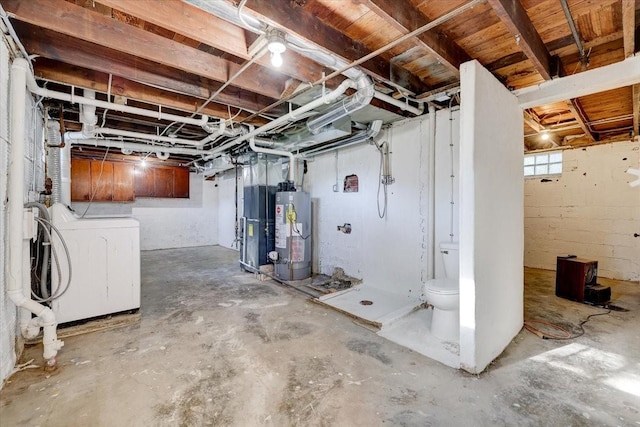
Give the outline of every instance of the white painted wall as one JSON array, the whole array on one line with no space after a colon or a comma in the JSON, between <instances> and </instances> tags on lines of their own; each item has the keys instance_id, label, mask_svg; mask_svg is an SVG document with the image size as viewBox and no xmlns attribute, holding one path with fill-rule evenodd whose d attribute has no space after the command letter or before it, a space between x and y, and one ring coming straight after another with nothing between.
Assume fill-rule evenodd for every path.
<instances>
[{"instance_id":1,"label":"white painted wall","mask_svg":"<svg viewBox=\"0 0 640 427\"><path fill-rule=\"evenodd\" d=\"M435 261L435 278L445 278L443 259L439 251L439 242L459 241L459 168L460 146L460 117L459 110L453 111L447 109L438 111L436 115L435 162Z\"/></svg>"},{"instance_id":2,"label":"white painted wall","mask_svg":"<svg viewBox=\"0 0 640 427\"><path fill-rule=\"evenodd\" d=\"M213 181L204 181L202 175L191 173L190 178L190 195L189 199L137 198L133 203L92 203L87 212L87 216L116 215L131 215L140 221L140 238L141 250L148 250L213 245L218 243L218 192ZM79 214L83 214L89 204L85 202L72 202L72 208Z\"/></svg>"},{"instance_id":3,"label":"white painted wall","mask_svg":"<svg viewBox=\"0 0 640 427\"><path fill-rule=\"evenodd\" d=\"M542 182L540 177L525 179L525 266L555 270L557 255L575 254L581 257L598 260L599 276L627 280L640 280L640 237L634 237L634 233L640 234L640 189L630 187L627 183L633 180L633 176L624 172L630 167L640 168L640 142L628 141L563 151L563 171L561 176L549 177L550 182Z\"/></svg>"},{"instance_id":4,"label":"white painted wall","mask_svg":"<svg viewBox=\"0 0 640 427\"><path fill-rule=\"evenodd\" d=\"M9 51L5 43L4 38L0 38L0 201L0 267L0 388L14 367L17 355L21 354L23 347L23 343L17 328L17 309L6 294L7 281L6 268L6 263L8 251L7 218L7 211L6 204L8 176L10 147L9 136L10 138L9 119L11 110L9 97L10 77L10 66ZM38 193L44 190L44 153L42 112L34 109L35 101L28 95L27 100L27 110L25 116L25 174L23 178L25 183L25 201L38 201ZM26 259L27 277L29 265Z\"/></svg>"},{"instance_id":5,"label":"white painted wall","mask_svg":"<svg viewBox=\"0 0 640 427\"><path fill-rule=\"evenodd\" d=\"M305 190L310 192L314 206L314 270L330 275L335 267L342 267L347 274L363 279L368 286L399 294L411 299L419 296L421 285L427 279L428 215L428 162L429 158L428 135L428 119L423 117L396 123L381 136L377 141L388 140L391 144L392 173L396 181L388 187L388 204L387 215L383 220L378 217L377 199L380 161L378 150L371 145L361 145L339 151L337 160L339 192L334 192L333 187L336 182L336 161L335 152L318 156L308 166L309 172L305 180ZM359 177L359 193L342 192L344 176L355 174ZM337 231L337 226L349 222L352 227L351 235ZM381 206L384 196L380 191Z\"/></svg>"},{"instance_id":6,"label":"white painted wall","mask_svg":"<svg viewBox=\"0 0 640 427\"><path fill-rule=\"evenodd\" d=\"M460 310L461 317L460 354L461 367L471 372L481 372L496 357L500 354L522 327L523 319L523 152L522 148L523 132L522 112L515 97L475 60L461 65L461 90L460 197Z\"/></svg>"},{"instance_id":7,"label":"white painted wall","mask_svg":"<svg viewBox=\"0 0 640 427\"><path fill-rule=\"evenodd\" d=\"M235 242L235 193L236 177L235 170L229 170L217 176L215 182L219 186L217 187L218 195L218 244L228 248L239 250L239 242ZM243 195L243 183L242 172L241 168L238 172L237 186L238 184L238 217L239 221L243 214L243 206L244 202ZM237 227L242 227L240 222Z\"/></svg>"}]
</instances>

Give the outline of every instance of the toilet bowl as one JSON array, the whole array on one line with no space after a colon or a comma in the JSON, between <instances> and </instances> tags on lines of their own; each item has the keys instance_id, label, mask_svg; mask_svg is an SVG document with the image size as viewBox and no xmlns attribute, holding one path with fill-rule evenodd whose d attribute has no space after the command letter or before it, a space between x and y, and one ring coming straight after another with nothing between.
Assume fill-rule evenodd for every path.
<instances>
[{"instance_id":1,"label":"toilet bowl","mask_svg":"<svg viewBox=\"0 0 640 427\"><path fill-rule=\"evenodd\" d=\"M459 263L457 242L444 242L440 244L440 252L444 260L446 278L440 278L427 281L424 286L423 293L425 299L427 303L433 306L433 311L430 331L436 337L446 341L459 341L459 288L458 271Z\"/></svg>"}]
</instances>

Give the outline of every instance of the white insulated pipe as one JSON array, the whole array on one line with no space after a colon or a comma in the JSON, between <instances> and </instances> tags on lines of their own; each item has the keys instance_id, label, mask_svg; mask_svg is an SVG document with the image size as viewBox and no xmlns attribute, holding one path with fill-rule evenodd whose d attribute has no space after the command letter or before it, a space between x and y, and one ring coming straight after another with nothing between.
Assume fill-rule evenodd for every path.
<instances>
[{"instance_id":1,"label":"white insulated pipe","mask_svg":"<svg viewBox=\"0 0 640 427\"><path fill-rule=\"evenodd\" d=\"M436 151L435 147L436 141L436 110L434 105L429 104L428 108L429 124L429 182L430 203L429 210L428 226L429 230L429 240L428 249L430 253L428 260L428 272L430 278L435 278L435 250L436 246L435 237L435 207L436 203L435 190L435 178L436 180L435 167L436 161L435 157Z\"/></svg>"},{"instance_id":2,"label":"white insulated pipe","mask_svg":"<svg viewBox=\"0 0 640 427\"><path fill-rule=\"evenodd\" d=\"M251 149L255 152L260 153L269 154L289 157L289 167L288 176L288 180L295 183L296 175L296 159L293 153L288 151L274 149L261 147L256 146L256 141L254 136L249 139L249 145ZM254 129L250 129L250 132Z\"/></svg>"},{"instance_id":3,"label":"white insulated pipe","mask_svg":"<svg viewBox=\"0 0 640 427\"><path fill-rule=\"evenodd\" d=\"M139 132L108 128L95 128L88 132L85 132L85 125L83 121L83 130L79 132L69 132L65 133L65 141L81 140L94 138L97 135L109 135L154 141L163 142L174 144L187 145L192 145L198 147L202 147L207 143L225 134L226 128L225 119L221 119L218 127L211 134L200 140L191 140L150 134Z\"/></svg>"},{"instance_id":4,"label":"white insulated pipe","mask_svg":"<svg viewBox=\"0 0 640 427\"><path fill-rule=\"evenodd\" d=\"M155 111L93 99L83 96L74 95L73 92L70 94L55 91L39 87L33 75L29 72L26 77L26 87L34 94L45 97L69 102L73 104L77 103L87 106L94 106L106 109L153 118L160 120L166 120L193 125L204 126L208 123L208 116L202 115L199 119L170 114L166 113L162 113L161 109Z\"/></svg>"},{"instance_id":5,"label":"white insulated pipe","mask_svg":"<svg viewBox=\"0 0 640 427\"><path fill-rule=\"evenodd\" d=\"M8 200L7 206L8 210L9 252L9 266L7 286L7 294L15 305L36 315L30 322L27 318L21 317L20 326L23 336L30 339L38 335L41 326L44 334L43 341L44 351L43 356L48 366L55 366L57 352L63 346L63 342L57 339L56 328L57 324L54 313L51 309L32 300L24 294L22 289L23 283L29 275L24 273L22 256L24 247L28 245L28 240L23 238L24 194L24 161L26 90L28 79L31 74L27 61L22 58L16 58L12 64L11 73L11 149L9 171Z\"/></svg>"},{"instance_id":6,"label":"white insulated pipe","mask_svg":"<svg viewBox=\"0 0 640 427\"><path fill-rule=\"evenodd\" d=\"M89 145L99 147L118 148L122 150L127 150L141 152L145 152L160 153L160 156L164 157L165 153L172 154L199 155L203 155L209 153L209 151L205 151L194 148L157 146L143 143L125 142L123 141L89 138L83 139L75 139L67 140L67 145Z\"/></svg>"},{"instance_id":7,"label":"white insulated pipe","mask_svg":"<svg viewBox=\"0 0 640 427\"><path fill-rule=\"evenodd\" d=\"M275 128L289 121L296 121L298 116L321 106L333 102L349 88L356 88L356 82L350 79L345 79L335 90L274 120L258 128L250 130L249 132L237 138L210 151L205 160L213 158L219 153L230 147L251 139L260 134ZM257 151L256 148L260 150L269 150L268 154L272 154L290 157L289 180L295 181L295 158L291 152L280 150L275 150L257 147L254 142L249 144L254 151L267 153L264 151Z\"/></svg>"}]
</instances>

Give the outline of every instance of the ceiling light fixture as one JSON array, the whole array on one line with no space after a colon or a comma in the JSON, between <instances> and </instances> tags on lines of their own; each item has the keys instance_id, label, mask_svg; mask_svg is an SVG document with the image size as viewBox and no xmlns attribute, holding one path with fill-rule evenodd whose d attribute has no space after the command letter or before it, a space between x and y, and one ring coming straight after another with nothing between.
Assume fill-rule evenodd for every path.
<instances>
[{"instance_id":1,"label":"ceiling light fixture","mask_svg":"<svg viewBox=\"0 0 640 427\"><path fill-rule=\"evenodd\" d=\"M550 139L550 134L546 131L541 134L541 139L544 141L546 141Z\"/></svg>"},{"instance_id":2,"label":"ceiling light fixture","mask_svg":"<svg viewBox=\"0 0 640 427\"><path fill-rule=\"evenodd\" d=\"M284 33L278 30L273 29L268 32L268 49L271 53L271 62L274 67L280 67L283 62L282 53L286 52L286 44L284 36Z\"/></svg>"}]
</instances>

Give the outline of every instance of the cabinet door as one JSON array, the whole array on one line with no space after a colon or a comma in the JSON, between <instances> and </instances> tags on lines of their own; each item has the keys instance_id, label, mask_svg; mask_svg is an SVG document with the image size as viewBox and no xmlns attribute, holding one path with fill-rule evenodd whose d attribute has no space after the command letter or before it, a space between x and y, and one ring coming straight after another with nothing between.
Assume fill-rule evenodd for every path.
<instances>
[{"instance_id":1,"label":"cabinet door","mask_svg":"<svg viewBox=\"0 0 640 427\"><path fill-rule=\"evenodd\" d=\"M71 201L88 201L91 196L91 161L87 159L72 159L71 164Z\"/></svg>"},{"instance_id":2,"label":"cabinet door","mask_svg":"<svg viewBox=\"0 0 640 427\"><path fill-rule=\"evenodd\" d=\"M113 201L134 201L134 168L133 164L127 163L113 163Z\"/></svg>"},{"instance_id":3,"label":"cabinet door","mask_svg":"<svg viewBox=\"0 0 640 427\"><path fill-rule=\"evenodd\" d=\"M113 163L105 161L91 161L91 181L92 185L93 201L109 201L113 200Z\"/></svg>"},{"instance_id":4,"label":"cabinet door","mask_svg":"<svg viewBox=\"0 0 640 427\"><path fill-rule=\"evenodd\" d=\"M174 198L189 198L189 169L185 168L174 168Z\"/></svg>"},{"instance_id":5,"label":"cabinet door","mask_svg":"<svg viewBox=\"0 0 640 427\"><path fill-rule=\"evenodd\" d=\"M154 170L151 168L138 166L134 166L134 189L135 197L152 197L155 195L154 178Z\"/></svg>"},{"instance_id":6,"label":"cabinet door","mask_svg":"<svg viewBox=\"0 0 640 427\"><path fill-rule=\"evenodd\" d=\"M155 185L155 197L166 198L170 198L174 197L174 169L170 168L156 168L154 171L155 177L154 181Z\"/></svg>"}]
</instances>

